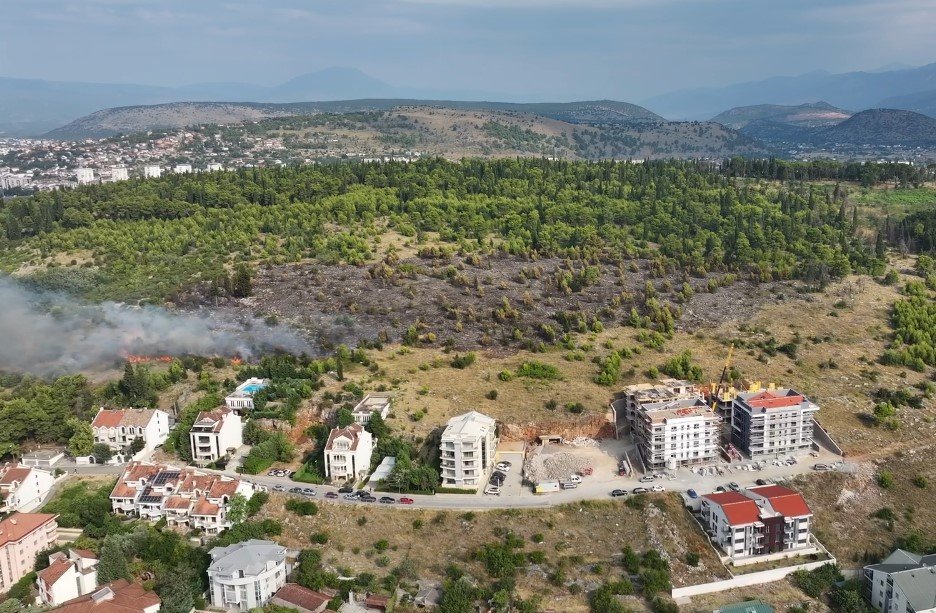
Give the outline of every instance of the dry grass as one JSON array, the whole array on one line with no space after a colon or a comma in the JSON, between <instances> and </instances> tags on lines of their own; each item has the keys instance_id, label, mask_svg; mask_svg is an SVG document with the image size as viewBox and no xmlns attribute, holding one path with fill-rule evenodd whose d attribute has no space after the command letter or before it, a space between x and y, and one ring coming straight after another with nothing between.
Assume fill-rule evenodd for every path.
<instances>
[{"instance_id":1,"label":"dry grass","mask_svg":"<svg viewBox=\"0 0 936 613\"><path fill-rule=\"evenodd\" d=\"M685 604L680 604L680 611L710 613L718 607L751 599L757 599L773 606L775 610L782 613L792 606L807 603L810 613L823 613L830 610L823 602L808 597L802 591L795 587L787 580L775 582L693 597Z\"/></svg>"}]
</instances>

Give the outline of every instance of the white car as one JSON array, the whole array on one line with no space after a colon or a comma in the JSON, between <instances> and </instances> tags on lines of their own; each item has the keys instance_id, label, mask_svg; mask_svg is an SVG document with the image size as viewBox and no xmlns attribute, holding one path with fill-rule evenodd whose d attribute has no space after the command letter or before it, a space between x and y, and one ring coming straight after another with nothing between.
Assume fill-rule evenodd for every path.
<instances>
[{"instance_id":1,"label":"white car","mask_svg":"<svg viewBox=\"0 0 936 613\"><path fill-rule=\"evenodd\" d=\"M664 492L665 490L664 486L660 485L655 485L650 488L652 492Z\"/></svg>"},{"instance_id":2,"label":"white car","mask_svg":"<svg viewBox=\"0 0 936 613\"><path fill-rule=\"evenodd\" d=\"M506 472L505 473L509 471L512 465L508 462L501 462L495 465L495 469L502 472Z\"/></svg>"},{"instance_id":3,"label":"white car","mask_svg":"<svg viewBox=\"0 0 936 613\"><path fill-rule=\"evenodd\" d=\"M484 495L492 495L499 496L501 492L501 488L497 486L493 485L488 485L484 490Z\"/></svg>"}]
</instances>

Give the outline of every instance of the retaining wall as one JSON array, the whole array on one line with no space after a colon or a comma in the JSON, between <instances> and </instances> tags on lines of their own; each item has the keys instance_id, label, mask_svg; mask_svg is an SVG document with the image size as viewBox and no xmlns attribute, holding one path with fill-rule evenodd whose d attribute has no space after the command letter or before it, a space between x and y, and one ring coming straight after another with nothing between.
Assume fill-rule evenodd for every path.
<instances>
[{"instance_id":1,"label":"retaining wall","mask_svg":"<svg viewBox=\"0 0 936 613\"><path fill-rule=\"evenodd\" d=\"M671 594L673 598L687 597L723 591L742 587L746 587L780 580L798 570L812 570L827 564L833 564L837 561L833 559L808 563L735 576L733 578L709 583L677 588L673 588Z\"/></svg>"}]
</instances>

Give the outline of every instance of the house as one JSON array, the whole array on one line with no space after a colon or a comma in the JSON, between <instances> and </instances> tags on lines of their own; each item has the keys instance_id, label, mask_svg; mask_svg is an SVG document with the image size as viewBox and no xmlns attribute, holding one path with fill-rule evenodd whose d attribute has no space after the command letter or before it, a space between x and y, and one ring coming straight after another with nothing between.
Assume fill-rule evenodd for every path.
<instances>
[{"instance_id":1,"label":"house","mask_svg":"<svg viewBox=\"0 0 936 613\"><path fill-rule=\"evenodd\" d=\"M623 424L633 430L638 416L639 410L645 405L681 400L703 398L702 392L696 385L689 381L674 379L661 379L654 383L641 383L628 386L623 389L620 399L611 404L615 425Z\"/></svg>"},{"instance_id":2,"label":"house","mask_svg":"<svg viewBox=\"0 0 936 613\"><path fill-rule=\"evenodd\" d=\"M0 522L0 593L6 592L17 582L33 570L37 554L53 545L57 538L58 525L56 521L57 515L39 513L14 513Z\"/></svg>"},{"instance_id":3,"label":"house","mask_svg":"<svg viewBox=\"0 0 936 613\"><path fill-rule=\"evenodd\" d=\"M66 552L57 552L49 556L49 566L38 572L36 582L39 594L39 598L42 604L53 607L90 593L96 589L97 583L97 571L98 559L91 551L76 549L70 549Z\"/></svg>"},{"instance_id":4,"label":"house","mask_svg":"<svg viewBox=\"0 0 936 613\"><path fill-rule=\"evenodd\" d=\"M883 613L936 613L936 554L922 555L898 549L880 563L865 566L863 570L863 581L864 595L875 609Z\"/></svg>"},{"instance_id":5,"label":"house","mask_svg":"<svg viewBox=\"0 0 936 613\"><path fill-rule=\"evenodd\" d=\"M356 423L344 428L334 428L330 431L324 451L326 478L333 480L353 480L365 478L370 469L372 454L376 441L371 434L360 425Z\"/></svg>"},{"instance_id":6,"label":"house","mask_svg":"<svg viewBox=\"0 0 936 613\"><path fill-rule=\"evenodd\" d=\"M768 485L746 489L743 493L732 491L702 495L700 511L702 523L714 543L723 550L726 556L736 561L749 557L790 552L798 555L813 553L815 549L810 540L812 513L801 494L783 486Z\"/></svg>"},{"instance_id":7,"label":"house","mask_svg":"<svg viewBox=\"0 0 936 613\"><path fill-rule=\"evenodd\" d=\"M223 475L207 474L191 468L179 468L168 465L139 462L130 462L122 473L110 495L113 513L123 515L136 516L149 521L156 521L165 518L169 525L192 529L201 529L210 534L216 534L233 526L227 515L231 499L236 493L250 499L254 492L254 487L249 483Z\"/></svg>"},{"instance_id":8,"label":"house","mask_svg":"<svg viewBox=\"0 0 936 613\"><path fill-rule=\"evenodd\" d=\"M213 462L227 455L229 450L235 450L243 445L241 417L232 410L226 407L211 411L199 413L189 433L193 460L198 463L208 463Z\"/></svg>"},{"instance_id":9,"label":"house","mask_svg":"<svg viewBox=\"0 0 936 613\"><path fill-rule=\"evenodd\" d=\"M42 449L23 454L21 460L21 464L27 466L43 468L50 468L64 458L65 454L64 450L58 449L49 449L41 450Z\"/></svg>"},{"instance_id":10,"label":"house","mask_svg":"<svg viewBox=\"0 0 936 613\"><path fill-rule=\"evenodd\" d=\"M494 419L475 411L454 417L449 420L441 436L440 448L441 464L441 481L444 486L460 488L476 488L483 483L487 473L493 464L497 442L496 431L496 423Z\"/></svg>"},{"instance_id":11,"label":"house","mask_svg":"<svg viewBox=\"0 0 936 613\"><path fill-rule=\"evenodd\" d=\"M128 447L138 438L142 438L144 442L144 449L151 450L165 442L169 432L169 418L166 412L156 409L136 409L108 410L101 407L92 422L92 428L95 443L105 443L114 451L119 451Z\"/></svg>"},{"instance_id":12,"label":"house","mask_svg":"<svg viewBox=\"0 0 936 613\"><path fill-rule=\"evenodd\" d=\"M375 594L368 594L364 600L364 606L369 610L381 612L387 611L389 604L389 597Z\"/></svg>"},{"instance_id":13,"label":"house","mask_svg":"<svg viewBox=\"0 0 936 613\"><path fill-rule=\"evenodd\" d=\"M157 594L151 591L146 590L140 581L131 583L122 578L99 587L97 590L71 600L52 610L58 613L156 613L160 610L161 602Z\"/></svg>"},{"instance_id":14,"label":"house","mask_svg":"<svg viewBox=\"0 0 936 613\"><path fill-rule=\"evenodd\" d=\"M294 583L287 583L278 590L270 600L272 604L294 609L298 610L302 613L321 613L325 611L333 597L327 594L309 589Z\"/></svg>"},{"instance_id":15,"label":"house","mask_svg":"<svg viewBox=\"0 0 936 613\"><path fill-rule=\"evenodd\" d=\"M268 385L266 380L258 378L250 378L238 386L232 393L225 398L225 405L230 409L236 412L240 413L244 411L249 411L254 409L254 403L253 398L254 394Z\"/></svg>"},{"instance_id":16,"label":"house","mask_svg":"<svg viewBox=\"0 0 936 613\"><path fill-rule=\"evenodd\" d=\"M803 395L792 389L781 388L751 392L743 392L736 395L732 405L731 428L731 440L733 445L752 458L802 452L813 448L814 417L820 408Z\"/></svg>"},{"instance_id":17,"label":"house","mask_svg":"<svg viewBox=\"0 0 936 613\"><path fill-rule=\"evenodd\" d=\"M380 413L381 418L386 419L389 414L391 407L392 397L392 393L372 393L367 395L353 408L352 413L355 423L365 426L370 420L374 412Z\"/></svg>"},{"instance_id":18,"label":"house","mask_svg":"<svg viewBox=\"0 0 936 613\"><path fill-rule=\"evenodd\" d=\"M272 541L258 540L250 540L225 547L215 547L210 551L211 563L208 570L210 600L213 606L223 609L237 608L242 611L264 606L286 583L286 577L290 570L287 564L286 548Z\"/></svg>"},{"instance_id":19,"label":"house","mask_svg":"<svg viewBox=\"0 0 936 613\"><path fill-rule=\"evenodd\" d=\"M15 511L27 512L38 508L45 499L55 482L55 477L49 470L8 463L0 466L0 513L7 513Z\"/></svg>"},{"instance_id":20,"label":"house","mask_svg":"<svg viewBox=\"0 0 936 613\"><path fill-rule=\"evenodd\" d=\"M632 428L634 441L647 471L661 471L678 467L709 463L717 460L720 431L720 419L699 396L641 404L637 407Z\"/></svg>"}]
</instances>

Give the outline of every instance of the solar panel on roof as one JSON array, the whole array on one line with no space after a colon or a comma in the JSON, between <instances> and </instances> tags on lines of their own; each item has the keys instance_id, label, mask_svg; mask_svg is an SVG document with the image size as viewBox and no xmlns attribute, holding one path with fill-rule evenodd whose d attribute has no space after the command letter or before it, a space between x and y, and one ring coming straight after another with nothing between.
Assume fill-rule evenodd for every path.
<instances>
[{"instance_id":1,"label":"solar panel on roof","mask_svg":"<svg viewBox=\"0 0 936 613\"><path fill-rule=\"evenodd\" d=\"M154 478L152 484L155 486L164 485L168 481L174 480L178 478L180 474L180 471L160 471Z\"/></svg>"}]
</instances>

